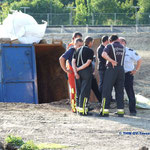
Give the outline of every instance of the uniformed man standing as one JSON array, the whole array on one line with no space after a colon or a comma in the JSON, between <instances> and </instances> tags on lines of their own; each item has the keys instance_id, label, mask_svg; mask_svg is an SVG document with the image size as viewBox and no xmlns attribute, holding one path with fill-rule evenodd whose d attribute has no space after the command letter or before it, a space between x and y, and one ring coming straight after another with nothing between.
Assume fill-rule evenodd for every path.
<instances>
[{"instance_id":1,"label":"uniformed man standing","mask_svg":"<svg viewBox=\"0 0 150 150\"><path fill-rule=\"evenodd\" d=\"M74 46L68 50L63 54L62 55L59 59L61 68L65 71L63 72L66 72L68 76L68 80L70 88L70 95L71 107L73 112L76 112L76 108L75 93L76 93L75 90L75 77L74 72L72 66L72 58L74 53L79 47L83 46L83 40L79 38L77 38L76 40L75 38L74 45ZM68 65L70 66L68 68L66 65L66 63L69 63Z\"/></svg>"},{"instance_id":2,"label":"uniformed man standing","mask_svg":"<svg viewBox=\"0 0 150 150\"><path fill-rule=\"evenodd\" d=\"M92 49L91 48L93 44L93 38L91 37L86 37L85 40L85 46L82 47L78 49L78 50L74 55L72 62L73 67L75 75L76 81L76 92L77 90L76 96L77 94L76 98L77 110L78 114L83 115L87 115L88 113L88 108L87 106L90 94L92 78L92 64L94 53Z\"/></svg>"},{"instance_id":3,"label":"uniformed man standing","mask_svg":"<svg viewBox=\"0 0 150 150\"><path fill-rule=\"evenodd\" d=\"M141 63L142 62L141 58L134 50L127 48L126 46L126 42L125 38L121 37L118 39L120 39L120 43L126 47L126 48L125 59L124 63L125 77L125 88L129 101L129 107L130 115L135 116L136 114L136 101L134 92L133 85L134 76L139 69L140 69ZM134 67L134 63L136 62L137 63L136 67Z\"/></svg>"},{"instance_id":4,"label":"uniformed man standing","mask_svg":"<svg viewBox=\"0 0 150 150\"><path fill-rule=\"evenodd\" d=\"M103 98L102 107L100 111L100 115L103 116L109 116L109 110L111 98L111 94L113 86L114 86L116 94L117 108L117 113L119 117L123 117L124 115L124 91L124 69L123 67L125 50L123 46L123 45L120 44L119 39L117 35L113 35L109 38L112 42L112 43L107 45L104 49L102 56L104 58L108 61L107 64L107 68L105 72L104 82L103 91Z\"/></svg>"},{"instance_id":5,"label":"uniformed man standing","mask_svg":"<svg viewBox=\"0 0 150 150\"><path fill-rule=\"evenodd\" d=\"M68 44L67 49L68 50L71 48L73 48L75 44L75 42L74 44L75 40L79 38L82 39L82 34L79 32L74 32L72 36L72 40L71 43Z\"/></svg>"},{"instance_id":6,"label":"uniformed man standing","mask_svg":"<svg viewBox=\"0 0 150 150\"><path fill-rule=\"evenodd\" d=\"M101 103L102 101L102 93L103 85L104 77L106 69L106 58L105 60L102 56L102 53L105 47L109 42L108 40L108 36L103 36L102 39L102 43L97 49L97 54L99 65L98 64L99 76L99 85L100 99Z\"/></svg>"},{"instance_id":7,"label":"uniformed man standing","mask_svg":"<svg viewBox=\"0 0 150 150\"><path fill-rule=\"evenodd\" d=\"M75 85L75 77L71 63L70 64L69 60L67 60L66 62L66 66L67 70L71 70L70 71L70 72L68 71L67 74L69 86L69 88L71 103L72 111L75 112L76 112L76 104L75 97L76 99L75 92L76 94ZM74 32L72 36L72 42L70 43L69 44L67 48L67 51L73 51L71 50L74 49L75 43L76 41L77 43L76 39L82 39L82 34L79 32ZM72 57L73 53L70 53L72 54L68 56L70 57L69 59L71 59L72 62ZM65 52L67 53L69 52Z\"/></svg>"}]
</instances>

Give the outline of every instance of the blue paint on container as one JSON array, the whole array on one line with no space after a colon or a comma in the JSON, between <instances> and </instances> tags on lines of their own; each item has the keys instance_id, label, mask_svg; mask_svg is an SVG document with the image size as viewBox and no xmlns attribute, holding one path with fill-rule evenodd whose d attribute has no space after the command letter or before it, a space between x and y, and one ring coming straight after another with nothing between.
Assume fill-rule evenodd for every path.
<instances>
[{"instance_id":1,"label":"blue paint on container","mask_svg":"<svg viewBox=\"0 0 150 150\"><path fill-rule=\"evenodd\" d=\"M36 62L35 57L35 50L33 45L25 44L1 44L0 47L0 102L14 102L29 103L33 103L37 104L38 102L37 83Z\"/></svg>"}]
</instances>

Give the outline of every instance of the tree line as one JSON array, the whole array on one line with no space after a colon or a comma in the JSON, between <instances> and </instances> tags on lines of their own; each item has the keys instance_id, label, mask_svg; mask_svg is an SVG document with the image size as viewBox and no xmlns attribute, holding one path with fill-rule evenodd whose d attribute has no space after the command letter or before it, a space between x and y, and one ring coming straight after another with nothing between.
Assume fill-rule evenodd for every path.
<instances>
[{"instance_id":1,"label":"tree line","mask_svg":"<svg viewBox=\"0 0 150 150\"><path fill-rule=\"evenodd\" d=\"M119 14L116 19L115 22L117 25L128 24L132 24L136 20L138 15L138 21L142 22L144 24L149 24L150 20L150 4L149 0L2 0L1 9L2 9L1 13L3 13L3 18L5 18L11 10L20 10L24 11L20 8L24 7L28 7L31 8L26 11L29 13L41 13L61 14L72 13L73 24L76 25L82 25L91 24L91 22L92 18L96 18L94 24L98 25L103 24L107 25L112 24L114 24L114 20L114 16L110 17L111 16L107 17L110 13ZM97 14L106 14L106 16L104 15L94 15ZM54 21L56 21L60 18L56 18L56 20ZM64 17L64 22L65 20L65 15ZM120 15L123 14L125 15Z\"/></svg>"}]
</instances>

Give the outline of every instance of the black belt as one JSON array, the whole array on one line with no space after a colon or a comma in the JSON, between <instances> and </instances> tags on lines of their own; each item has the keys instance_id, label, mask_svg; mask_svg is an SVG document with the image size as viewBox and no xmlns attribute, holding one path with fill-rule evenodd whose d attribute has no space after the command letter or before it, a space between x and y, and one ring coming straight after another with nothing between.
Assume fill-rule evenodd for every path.
<instances>
[{"instance_id":1,"label":"black belt","mask_svg":"<svg viewBox=\"0 0 150 150\"><path fill-rule=\"evenodd\" d=\"M127 71L129 72L125 72L127 73L131 73L131 71Z\"/></svg>"}]
</instances>

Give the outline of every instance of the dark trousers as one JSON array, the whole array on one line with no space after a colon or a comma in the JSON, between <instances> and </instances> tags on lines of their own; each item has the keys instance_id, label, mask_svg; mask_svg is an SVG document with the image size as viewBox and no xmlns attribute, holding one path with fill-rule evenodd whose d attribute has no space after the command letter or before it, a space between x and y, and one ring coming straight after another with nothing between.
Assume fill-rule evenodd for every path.
<instances>
[{"instance_id":1,"label":"dark trousers","mask_svg":"<svg viewBox=\"0 0 150 150\"><path fill-rule=\"evenodd\" d=\"M85 97L88 101L89 100L91 88L92 76L92 68L90 67L87 68L82 70L78 72L78 73L80 77L77 81L76 79L76 95L77 93L76 98L76 103L77 107L79 107L83 108L83 104Z\"/></svg>"},{"instance_id":2,"label":"dark trousers","mask_svg":"<svg viewBox=\"0 0 150 150\"><path fill-rule=\"evenodd\" d=\"M98 86L97 81L94 75L92 73L92 89L97 99L101 104L102 101L101 94L100 94Z\"/></svg>"},{"instance_id":3,"label":"dark trousers","mask_svg":"<svg viewBox=\"0 0 150 150\"><path fill-rule=\"evenodd\" d=\"M102 97L103 85L105 73L105 70L99 70L99 87L100 99L101 103L102 101Z\"/></svg>"},{"instance_id":4,"label":"dark trousers","mask_svg":"<svg viewBox=\"0 0 150 150\"><path fill-rule=\"evenodd\" d=\"M117 103L117 109L124 109L124 98L123 100L124 94L124 81L125 77L124 70L123 66L117 66L113 68L111 67L106 69L104 80L103 93L103 99L105 98L106 102L105 100L105 109L109 109L110 105L111 98L111 94L113 86L114 86L115 90L115 94Z\"/></svg>"},{"instance_id":5,"label":"dark trousers","mask_svg":"<svg viewBox=\"0 0 150 150\"><path fill-rule=\"evenodd\" d=\"M125 73L125 88L129 101L129 109L131 113L136 113L136 102L135 95L133 87L133 84L134 76L130 74L132 72L129 72Z\"/></svg>"}]
</instances>

